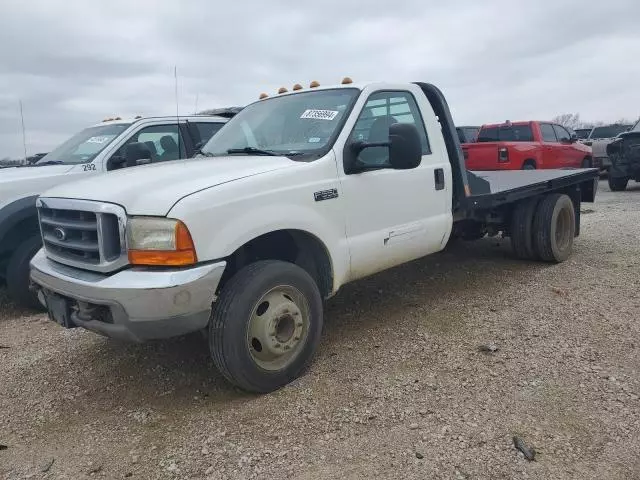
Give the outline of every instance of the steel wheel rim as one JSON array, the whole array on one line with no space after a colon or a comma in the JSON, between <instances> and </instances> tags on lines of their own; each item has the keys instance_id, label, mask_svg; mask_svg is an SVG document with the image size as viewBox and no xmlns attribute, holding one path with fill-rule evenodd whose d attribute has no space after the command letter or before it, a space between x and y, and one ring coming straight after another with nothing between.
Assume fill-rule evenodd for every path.
<instances>
[{"instance_id":1,"label":"steel wheel rim","mask_svg":"<svg viewBox=\"0 0 640 480\"><path fill-rule=\"evenodd\" d=\"M268 371L278 371L287 367L297 358L304 347L309 332L310 320L310 310L308 302L302 293L294 287L287 285L281 285L273 288L266 292L256 303L251 311L247 332L247 347L254 362L261 368Z\"/></svg>"},{"instance_id":2,"label":"steel wheel rim","mask_svg":"<svg viewBox=\"0 0 640 480\"><path fill-rule=\"evenodd\" d=\"M570 226L571 218L570 213L565 207L559 212L556 224L556 230L555 234L556 244L559 250L563 251L567 248L570 241Z\"/></svg>"}]
</instances>

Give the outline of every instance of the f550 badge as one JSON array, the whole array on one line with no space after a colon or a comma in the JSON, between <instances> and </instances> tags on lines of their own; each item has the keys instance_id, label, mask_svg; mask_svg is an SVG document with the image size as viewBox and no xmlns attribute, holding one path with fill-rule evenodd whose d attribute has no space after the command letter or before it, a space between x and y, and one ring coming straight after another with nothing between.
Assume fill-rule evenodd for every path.
<instances>
[{"instance_id":1,"label":"f550 badge","mask_svg":"<svg viewBox=\"0 0 640 480\"><path fill-rule=\"evenodd\" d=\"M326 190L315 192L314 194L314 198L316 202L332 199L339 197L337 189L328 189L330 190Z\"/></svg>"}]
</instances>

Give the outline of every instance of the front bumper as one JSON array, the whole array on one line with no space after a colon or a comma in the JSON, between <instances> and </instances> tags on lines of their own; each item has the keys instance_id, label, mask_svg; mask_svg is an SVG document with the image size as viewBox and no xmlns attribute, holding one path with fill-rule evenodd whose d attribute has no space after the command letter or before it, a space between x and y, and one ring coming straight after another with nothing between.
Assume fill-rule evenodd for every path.
<instances>
[{"instance_id":1,"label":"front bumper","mask_svg":"<svg viewBox=\"0 0 640 480\"><path fill-rule=\"evenodd\" d=\"M178 270L160 270L133 268L109 275L86 271L63 265L48 259L42 249L31 260L31 280L39 287L42 299L49 298L64 299L63 303L67 305L72 326L79 326L103 335L124 340L137 341L174 337L202 329L207 325L218 284L226 266L224 261Z\"/></svg>"}]
</instances>

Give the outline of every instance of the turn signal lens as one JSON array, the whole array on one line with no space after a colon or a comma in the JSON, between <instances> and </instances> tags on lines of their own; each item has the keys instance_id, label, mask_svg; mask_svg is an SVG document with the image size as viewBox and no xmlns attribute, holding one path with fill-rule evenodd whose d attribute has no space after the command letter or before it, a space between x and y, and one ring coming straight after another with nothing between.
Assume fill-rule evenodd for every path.
<instances>
[{"instance_id":1,"label":"turn signal lens","mask_svg":"<svg viewBox=\"0 0 640 480\"><path fill-rule=\"evenodd\" d=\"M129 262L133 265L160 266L185 266L194 264L198 261L195 248L190 234L185 224L177 220L163 218L143 217L135 217L130 219L127 232Z\"/></svg>"}]
</instances>

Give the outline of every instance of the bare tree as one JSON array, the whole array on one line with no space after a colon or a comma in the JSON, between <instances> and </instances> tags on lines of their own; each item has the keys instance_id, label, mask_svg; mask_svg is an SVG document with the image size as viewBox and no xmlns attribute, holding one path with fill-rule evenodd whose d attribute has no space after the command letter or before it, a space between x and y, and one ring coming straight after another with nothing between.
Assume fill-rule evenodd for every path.
<instances>
[{"instance_id":1,"label":"bare tree","mask_svg":"<svg viewBox=\"0 0 640 480\"><path fill-rule=\"evenodd\" d=\"M567 113L565 114L558 115L552 119L552 122L556 123L569 128L574 129L583 127L585 124L580 119L580 113Z\"/></svg>"}]
</instances>

